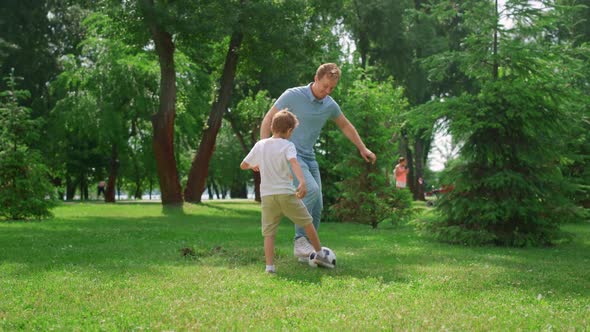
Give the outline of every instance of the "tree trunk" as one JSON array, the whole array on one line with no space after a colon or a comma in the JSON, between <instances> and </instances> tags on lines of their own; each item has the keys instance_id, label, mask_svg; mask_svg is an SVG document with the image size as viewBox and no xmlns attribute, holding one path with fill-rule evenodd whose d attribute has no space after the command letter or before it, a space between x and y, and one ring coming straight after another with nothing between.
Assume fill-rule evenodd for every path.
<instances>
[{"instance_id":1,"label":"tree trunk","mask_svg":"<svg viewBox=\"0 0 590 332\"><path fill-rule=\"evenodd\" d=\"M151 177L150 176L149 183L149 200L153 199L152 198L153 185L153 181Z\"/></svg>"},{"instance_id":2,"label":"tree trunk","mask_svg":"<svg viewBox=\"0 0 590 332\"><path fill-rule=\"evenodd\" d=\"M133 159L134 169L134 173L135 191L134 195L135 199L142 199L142 178L140 173L139 166L137 160Z\"/></svg>"},{"instance_id":3,"label":"tree trunk","mask_svg":"<svg viewBox=\"0 0 590 332\"><path fill-rule=\"evenodd\" d=\"M243 36L241 32L234 32L231 38L226 58L217 99L212 106L207 127L204 131L197 154L193 160L184 194L186 202L200 203L202 194L205 188L209 165L210 160L214 150L216 141L216 137L220 127L223 115L229 104L238 61L238 53L242 40Z\"/></svg>"},{"instance_id":4,"label":"tree trunk","mask_svg":"<svg viewBox=\"0 0 590 332\"><path fill-rule=\"evenodd\" d=\"M365 22L363 15L360 10L360 5L359 7L358 1L354 0L353 3L358 23L358 40L356 40L357 48L359 52L361 60L361 68L366 69L367 65L368 57L368 53L370 44L368 32L364 22Z\"/></svg>"},{"instance_id":5,"label":"tree trunk","mask_svg":"<svg viewBox=\"0 0 590 332\"><path fill-rule=\"evenodd\" d=\"M498 29L499 19L498 4L498 0L496 0L495 3L495 10L496 20L494 29L493 42L493 62L492 75L494 80L498 79L499 73L498 51Z\"/></svg>"},{"instance_id":6,"label":"tree trunk","mask_svg":"<svg viewBox=\"0 0 590 332\"><path fill-rule=\"evenodd\" d=\"M66 176L66 200L69 201L73 200L75 195L76 187L75 183L72 180L71 176L68 173Z\"/></svg>"},{"instance_id":7,"label":"tree trunk","mask_svg":"<svg viewBox=\"0 0 590 332\"><path fill-rule=\"evenodd\" d=\"M182 204L183 200L178 174L176 161L174 155L174 131L175 109L176 93L175 70L174 56L175 46L172 40L172 35L164 30L157 22L154 16L154 5L153 0L144 0L143 3L145 7L145 19L151 33L159 59L161 75L160 84L160 104L158 112L152 116L153 134L153 146L159 180L161 194L162 204L169 205Z\"/></svg>"},{"instance_id":8,"label":"tree trunk","mask_svg":"<svg viewBox=\"0 0 590 332\"><path fill-rule=\"evenodd\" d=\"M214 196L212 186L210 182L207 182L206 187L207 187L208 197L209 200L213 200L214 198Z\"/></svg>"},{"instance_id":9,"label":"tree trunk","mask_svg":"<svg viewBox=\"0 0 590 332\"><path fill-rule=\"evenodd\" d=\"M260 202L261 202L261 195L260 191L261 177L260 172L254 172L253 170L252 174L253 173L255 189L255 201Z\"/></svg>"},{"instance_id":10,"label":"tree trunk","mask_svg":"<svg viewBox=\"0 0 590 332\"><path fill-rule=\"evenodd\" d=\"M239 182L236 181L231 185L230 190L230 198L248 198L247 188L246 184Z\"/></svg>"},{"instance_id":11,"label":"tree trunk","mask_svg":"<svg viewBox=\"0 0 590 332\"><path fill-rule=\"evenodd\" d=\"M118 171L118 166L119 166L117 149L114 143L111 150L111 156L109 166L110 170L109 171L109 175L106 189L104 194L105 202L110 203L115 203L115 192L116 182Z\"/></svg>"},{"instance_id":12,"label":"tree trunk","mask_svg":"<svg viewBox=\"0 0 590 332\"><path fill-rule=\"evenodd\" d=\"M411 179L414 185L413 188L413 196L414 200L418 200L425 201L423 181L421 184L418 180L419 178L423 179L424 173L424 159L425 147L425 143L423 139L417 138L414 144L414 175Z\"/></svg>"},{"instance_id":13,"label":"tree trunk","mask_svg":"<svg viewBox=\"0 0 590 332\"><path fill-rule=\"evenodd\" d=\"M80 176L80 183L79 181L80 189L80 199L81 201L88 200L88 189L87 178L85 173L81 173Z\"/></svg>"}]
</instances>

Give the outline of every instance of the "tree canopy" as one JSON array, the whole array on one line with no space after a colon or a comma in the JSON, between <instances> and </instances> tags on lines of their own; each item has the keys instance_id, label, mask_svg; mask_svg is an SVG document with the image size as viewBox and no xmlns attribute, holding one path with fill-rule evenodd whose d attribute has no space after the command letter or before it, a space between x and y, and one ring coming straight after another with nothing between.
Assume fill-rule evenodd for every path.
<instances>
[{"instance_id":1,"label":"tree canopy","mask_svg":"<svg viewBox=\"0 0 590 332\"><path fill-rule=\"evenodd\" d=\"M3 1L0 5L0 67L4 122L15 125L2 130L2 153L31 150L26 163L40 166L26 179L42 186L33 190L50 197L55 194L62 199L91 199L97 182L107 181L106 202L116 202L122 192L139 200L146 195L158 197L166 207L188 202L199 203L207 190L210 197L259 197L259 174L236 171L242 156L257 142L261 118L285 89L313 82L316 67L325 62L337 62L344 73L333 96L380 162L369 168L334 125L327 125L315 147L324 181L325 217L339 222L362 210L366 217L348 218L376 226L382 221L407 217L397 207L409 208L409 196L394 191L390 179L395 160L402 155L409 161L408 185L413 200L425 200L425 182L455 186L437 206L439 217L426 228L444 241L476 243L491 242L514 245L549 244L558 236L559 225L565 218L585 218L590 203L589 46L589 0L562 0L533 3L527 0L507 0L502 8L496 0L341 1L157 0L125 1L24 1ZM439 175L428 169L437 130L450 135L459 148L457 158ZM26 162L13 155L3 172ZM4 190L15 183L6 176L0 184Z\"/></svg>"}]
</instances>

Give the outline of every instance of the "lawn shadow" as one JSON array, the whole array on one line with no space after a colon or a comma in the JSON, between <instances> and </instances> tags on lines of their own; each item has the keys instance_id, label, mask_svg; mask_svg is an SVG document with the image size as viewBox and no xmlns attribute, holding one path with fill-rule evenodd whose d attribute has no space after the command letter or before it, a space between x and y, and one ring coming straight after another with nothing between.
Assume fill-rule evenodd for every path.
<instances>
[{"instance_id":1,"label":"lawn shadow","mask_svg":"<svg viewBox=\"0 0 590 332\"><path fill-rule=\"evenodd\" d=\"M165 204L167 205L162 205L162 213L167 216L174 216L172 217L184 216L186 215L184 211L183 204Z\"/></svg>"},{"instance_id":2,"label":"lawn shadow","mask_svg":"<svg viewBox=\"0 0 590 332\"><path fill-rule=\"evenodd\" d=\"M114 203L111 204L116 205L127 205L131 206L148 205L162 205L162 202L160 201L153 201L149 200L145 201L130 201L124 200L126 201L117 201Z\"/></svg>"},{"instance_id":3,"label":"lawn shadow","mask_svg":"<svg viewBox=\"0 0 590 332\"><path fill-rule=\"evenodd\" d=\"M253 210L244 210L243 208L239 207L226 207L226 205L242 205L245 203L243 202L238 202L231 201L227 202L223 202L223 204L214 203L208 202L202 202L195 205L202 206L224 212L230 212L244 214L260 214L260 210L259 209Z\"/></svg>"},{"instance_id":4,"label":"lawn shadow","mask_svg":"<svg viewBox=\"0 0 590 332\"><path fill-rule=\"evenodd\" d=\"M257 261L258 254L241 249L249 246L248 234L259 234L259 221L246 215L225 215L221 221L216 217L198 213L190 214L174 211L161 216L137 217L122 216L112 217L80 217L62 218L58 221L30 225L16 224L4 226L0 234L0 263L13 263L26 268L14 272L20 275L42 270L57 270L65 267L76 266L93 269L98 267L117 275L123 269L134 267L133 271L142 272L140 266L146 267L146 273L153 273L152 269L166 265L200 264L209 260L236 265ZM197 255L191 259L182 254L181 250L188 247L193 248Z\"/></svg>"}]
</instances>

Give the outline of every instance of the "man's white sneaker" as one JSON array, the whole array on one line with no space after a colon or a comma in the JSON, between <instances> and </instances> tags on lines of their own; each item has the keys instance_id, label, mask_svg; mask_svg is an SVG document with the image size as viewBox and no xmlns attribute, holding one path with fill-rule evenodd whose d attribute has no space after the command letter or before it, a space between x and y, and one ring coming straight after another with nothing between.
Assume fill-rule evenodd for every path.
<instances>
[{"instance_id":1,"label":"man's white sneaker","mask_svg":"<svg viewBox=\"0 0 590 332\"><path fill-rule=\"evenodd\" d=\"M313 247L305 237L300 237L295 240L294 245L294 256L305 259L304 262L307 261L308 258L311 253L315 251Z\"/></svg>"}]
</instances>

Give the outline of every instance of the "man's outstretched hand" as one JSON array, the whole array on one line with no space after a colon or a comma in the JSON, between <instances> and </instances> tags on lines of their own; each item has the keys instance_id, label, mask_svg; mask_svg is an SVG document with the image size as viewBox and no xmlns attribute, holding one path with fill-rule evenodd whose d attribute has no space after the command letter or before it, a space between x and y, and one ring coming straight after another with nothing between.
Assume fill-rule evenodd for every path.
<instances>
[{"instance_id":1,"label":"man's outstretched hand","mask_svg":"<svg viewBox=\"0 0 590 332\"><path fill-rule=\"evenodd\" d=\"M366 162L371 162L369 163L375 164L375 163L377 159L376 155L371 151L368 149L366 148L362 150L361 149L360 153L363 158Z\"/></svg>"}]
</instances>

